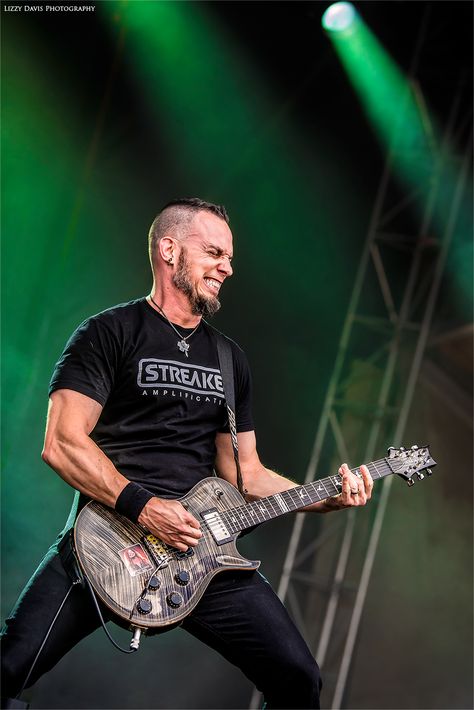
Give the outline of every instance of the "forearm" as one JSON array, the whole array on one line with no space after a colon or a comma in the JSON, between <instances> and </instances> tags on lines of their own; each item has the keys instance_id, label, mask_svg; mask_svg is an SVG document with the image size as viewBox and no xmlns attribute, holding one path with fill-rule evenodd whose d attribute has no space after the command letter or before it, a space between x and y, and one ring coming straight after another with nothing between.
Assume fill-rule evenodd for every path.
<instances>
[{"instance_id":1,"label":"forearm","mask_svg":"<svg viewBox=\"0 0 474 710\"><path fill-rule=\"evenodd\" d=\"M42 455L43 460L67 483L84 494L110 507L114 507L117 498L123 489L129 482L115 467L109 459L88 435L80 434L73 437L57 436L46 443Z\"/></svg>"}]
</instances>

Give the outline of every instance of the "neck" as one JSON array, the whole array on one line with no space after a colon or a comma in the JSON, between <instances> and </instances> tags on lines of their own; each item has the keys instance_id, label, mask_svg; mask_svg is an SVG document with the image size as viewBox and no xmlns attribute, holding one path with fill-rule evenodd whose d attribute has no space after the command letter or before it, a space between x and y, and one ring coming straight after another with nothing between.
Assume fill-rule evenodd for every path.
<instances>
[{"instance_id":1,"label":"neck","mask_svg":"<svg viewBox=\"0 0 474 710\"><path fill-rule=\"evenodd\" d=\"M172 284L159 286L154 284L150 294L147 298L149 305L155 310L162 315L164 314L170 321L176 325L180 325L185 328L192 328L197 326L201 320L201 316L192 313L188 298ZM161 313L160 308L162 309L163 313Z\"/></svg>"},{"instance_id":2,"label":"neck","mask_svg":"<svg viewBox=\"0 0 474 710\"><path fill-rule=\"evenodd\" d=\"M238 532L292 511L299 510L309 505L340 493L342 489L342 477L338 474L306 484L294 487L280 493L256 500L238 507L227 510L221 514L221 519L232 533ZM374 480L380 479L394 472L385 458L366 464ZM353 468L352 472L358 475L358 468Z\"/></svg>"}]
</instances>

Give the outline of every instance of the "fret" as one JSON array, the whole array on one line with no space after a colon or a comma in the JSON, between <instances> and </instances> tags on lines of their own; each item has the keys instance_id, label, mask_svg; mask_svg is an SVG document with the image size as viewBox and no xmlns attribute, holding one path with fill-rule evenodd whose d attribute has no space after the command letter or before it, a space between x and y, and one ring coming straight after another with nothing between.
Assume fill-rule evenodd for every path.
<instances>
[{"instance_id":1,"label":"fret","mask_svg":"<svg viewBox=\"0 0 474 710\"><path fill-rule=\"evenodd\" d=\"M281 494L285 499L290 510L297 510L300 505L300 499L295 492L294 488L286 490ZM295 498L296 495L296 500Z\"/></svg>"},{"instance_id":2,"label":"fret","mask_svg":"<svg viewBox=\"0 0 474 710\"><path fill-rule=\"evenodd\" d=\"M370 466L373 470L371 472L368 464L369 471L370 471L373 478L380 478L384 475L378 470L378 468L375 461L370 464Z\"/></svg>"},{"instance_id":3,"label":"fret","mask_svg":"<svg viewBox=\"0 0 474 710\"><path fill-rule=\"evenodd\" d=\"M302 487L296 487L289 490L288 493L291 500L291 504L292 510L297 510L309 503L309 495L303 495L302 491Z\"/></svg>"},{"instance_id":4,"label":"fret","mask_svg":"<svg viewBox=\"0 0 474 710\"><path fill-rule=\"evenodd\" d=\"M261 520L263 522L272 518L271 513L268 508L266 504L266 499L261 499L250 504L255 510L257 515Z\"/></svg>"},{"instance_id":5,"label":"fret","mask_svg":"<svg viewBox=\"0 0 474 710\"><path fill-rule=\"evenodd\" d=\"M281 493L280 493L273 495L273 499L280 509L282 513L285 513L290 511L290 509L287 504Z\"/></svg>"},{"instance_id":6,"label":"fret","mask_svg":"<svg viewBox=\"0 0 474 710\"><path fill-rule=\"evenodd\" d=\"M260 502L253 502L249 504L249 507L251 507L255 514L256 522L265 522L266 518L265 515L267 511L264 505L261 504L259 505Z\"/></svg>"},{"instance_id":7,"label":"fret","mask_svg":"<svg viewBox=\"0 0 474 710\"><path fill-rule=\"evenodd\" d=\"M322 479L309 484L312 486L315 496L313 502L322 500L327 497L327 491L324 486ZM316 487L317 484L317 489Z\"/></svg>"},{"instance_id":8,"label":"fret","mask_svg":"<svg viewBox=\"0 0 474 710\"><path fill-rule=\"evenodd\" d=\"M232 511L228 511L230 512L224 512L222 515L222 519L223 517L225 523L232 529L232 532L237 532L239 531L237 518L234 512Z\"/></svg>"},{"instance_id":9,"label":"fret","mask_svg":"<svg viewBox=\"0 0 474 710\"><path fill-rule=\"evenodd\" d=\"M237 519L233 513L224 512L220 515L225 525L230 531L231 533L235 533L239 531L237 524Z\"/></svg>"},{"instance_id":10,"label":"fret","mask_svg":"<svg viewBox=\"0 0 474 710\"><path fill-rule=\"evenodd\" d=\"M341 482L340 476L329 476L326 480L325 486L328 491L329 495L332 496L339 494L341 490ZM337 482L339 482L340 484L338 487Z\"/></svg>"},{"instance_id":11,"label":"fret","mask_svg":"<svg viewBox=\"0 0 474 710\"><path fill-rule=\"evenodd\" d=\"M264 499L263 499L259 501L254 503L254 504L258 509L259 513L261 516L263 521L272 519L271 518L271 512L266 505L264 501Z\"/></svg>"},{"instance_id":12,"label":"fret","mask_svg":"<svg viewBox=\"0 0 474 710\"><path fill-rule=\"evenodd\" d=\"M279 508L277 513L276 510L274 506L273 505L273 496L269 496L265 498L264 497L265 504L271 519L275 517L282 512L280 510Z\"/></svg>"},{"instance_id":13,"label":"fret","mask_svg":"<svg viewBox=\"0 0 474 710\"><path fill-rule=\"evenodd\" d=\"M248 525L250 525L250 526L254 524L254 522L251 518L247 509L245 508L242 509L246 519Z\"/></svg>"},{"instance_id":14,"label":"fret","mask_svg":"<svg viewBox=\"0 0 474 710\"><path fill-rule=\"evenodd\" d=\"M251 516L255 523L265 522L265 519L261 510L255 504L255 502L254 502L247 504L247 508L251 511Z\"/></svg>"},{"instance_id":15,"label":"fret","mask_svg":"<svg viewBox=\"0 0 474 710\"><path fill-rule=\"evenodd\" d=\"M324 479L324 486L328 492L328 496L332 496L338 493L339 491L334 481L339 477L335 476L333 477L329 476L328 478Z\"/></svg>"},{"instance_id":16,"label":"fret","mask_svg":"<svg viewBox=\"0 0 474 710\"><path fill-rule=\"evenodd\" d=\"M265 499L262 499L252 505L254 505L258 508L260 516L261 515L263 519L263 520L270 519L272 519L270 517L266 518L266 515L270 516L270 512L266 506L265 502Z\"/></svg>"},{"instance_id":17,"label":"fret","mask_svg":"<svg viewBox=\"0 0 474 710\"><path fill-rule=\"evenodd\" d=\"M246 527L245 522L249 523L248 522L248 520L243 508L241 507L242 508L238 509L238 517L244 524L243 529Z\"/></svg>"},{"instance_id":18,"label":"fret","mask_svg":"<svg viewBox=\"0 0 474 710\"><path fill-rule=\"evenodd\" d=\"M306 490L306 486L299 486L291 489L292 493L297 496L299 500L296 501L295 506L295 510L301 507L305 507L313 502L315 502Z\"/></svg>"},{"instance_id":19,"label":"fret","mask_svg":"<svg viewBox=\"0 0 474 710\"><path fill-rule=\"evenodd\" d=\"M328 478L331 482L333 488L333 492L331 494L332 496L337 495L342 491L342 487L341 476L337 475Z\"/></svg>"},{"instance_id":20,"label":"fret","mask_svg":"<svg viewBox=\"0 0 474 710\"><path fill-rule=\"evenodd\" d=\"M321 479L321 481L320 482L324 489L327 495L324 497L330 497L330 494L329 494L324 481L328 479Z\"/></svg>"}]
</instances>

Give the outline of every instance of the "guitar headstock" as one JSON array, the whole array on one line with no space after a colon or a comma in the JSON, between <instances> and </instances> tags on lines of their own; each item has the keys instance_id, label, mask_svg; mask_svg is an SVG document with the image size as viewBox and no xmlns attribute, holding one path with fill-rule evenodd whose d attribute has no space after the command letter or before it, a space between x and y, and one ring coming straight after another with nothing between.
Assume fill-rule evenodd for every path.
<instances>
[{"instance_id":1,"label":"guitar headstock","mask_svg":"<svg viewBox=\"0 0 474 710\"><path fill-rule=\"evenodd\" d=\"M418 480L422 480L426 475L430 476L432 473L431 469L436 463L430 455L429 446L418 447L417 445L413 445L410 449L389 447L386 460L392 472L397 474L406 480L409 486L415 485L415 475Z\"/></svg>"}]
</instances>

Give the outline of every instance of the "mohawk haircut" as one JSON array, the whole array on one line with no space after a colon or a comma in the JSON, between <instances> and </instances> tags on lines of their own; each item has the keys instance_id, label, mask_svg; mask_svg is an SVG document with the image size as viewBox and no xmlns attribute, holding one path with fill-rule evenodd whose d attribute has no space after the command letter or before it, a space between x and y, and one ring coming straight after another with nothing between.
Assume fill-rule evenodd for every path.
<instances>
[{"instance_id":1,"label":"mohawk haircut","mask_svg":"<svg viewBox=\"0 0 474 710\"><path fill-rule=\"evenodd\" d=\"M150 228L148 237L149 257L152 264L157 245L161 238L167 234L174 234L182 228L186 229L187 225L192 221L197 213L201 211L206 211L211 213L222 219L229 225L229 218L224 206L218 205L204 201L198 198L181 198L170 201L166 204L155 218Z\"/></svg>"}]
</instances>

